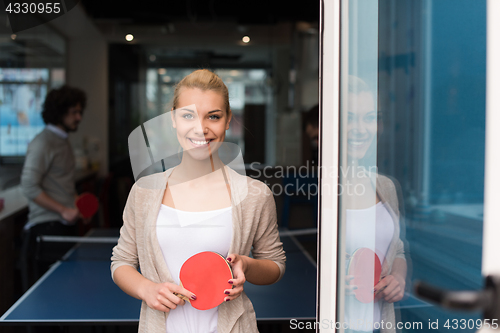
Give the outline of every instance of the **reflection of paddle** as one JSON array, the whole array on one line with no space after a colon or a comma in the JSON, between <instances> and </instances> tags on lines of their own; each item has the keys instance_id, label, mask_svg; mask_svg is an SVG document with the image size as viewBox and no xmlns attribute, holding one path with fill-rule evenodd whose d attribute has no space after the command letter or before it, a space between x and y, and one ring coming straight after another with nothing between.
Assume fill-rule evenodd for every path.
<instances>
[{"instance_id":1,"label":"reflection of paddle","mask_svg":"<svg viewBox=\"0 0 500 333\"><path fill-rule=\"evenodd\" d=\"M373 288L380 280L382 268L380 260L377 254L368 248L359 248L353 254L349 263L348 270L348 275L354 276L353 277L349 284L357 287L353 292L357 300L363 303L371 303L374 299L374 295Z\"/></svg>"},{"instance_id":2,"label":"reflection of paddle","mask_svg":"<svg viewBox=\"0 0 500 333\"><path fill-rule=\"evenodd\" d=\"M76 200L75 201L75 205L79 211L82 217L82 218L87 219L92 217L97 211L99 207L99 203L97 197L91 193L85 192L78 196Z\"/></svg>"},{"instance_id":3,"label":"reflection of paddle","mask_svg":"<svg viewBox=\"0 0 500 333\"><path fill-rule=\"evenodd\" d=\"M224 291L233 287L228 281L233 278L231 267L222 255L212 252L201 252L192 256L184 262L181 268L179 278L180 276L181 286L190 291L196 295L196 300L192 300L183 295L175 294L185 300L190 302L193 307L199 310L207 310L215 307L223 303L226 296Z\"/></svg>"}]
</instances>

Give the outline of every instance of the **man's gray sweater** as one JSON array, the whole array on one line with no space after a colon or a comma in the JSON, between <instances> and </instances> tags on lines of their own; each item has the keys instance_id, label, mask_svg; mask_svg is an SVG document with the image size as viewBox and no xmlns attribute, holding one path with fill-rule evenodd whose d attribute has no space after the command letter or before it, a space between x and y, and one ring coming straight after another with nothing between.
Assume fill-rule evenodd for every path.
<instances>
[{"instance_id":1,"label":"man's gray sweater","mask_svg":"<svg viewBox=\"0 0 500 333\"><path fill-rule=\"evenodd\" d=\"M58 213L46 209L36 204L33 200L43 191L49 196L56 201L67 207L74 207L74 202L76 193L75 186L75 160L71 146L67 138L65 139L50 130L46 128L32 140L28 146L26 157L21 177L21 186L24 194L29 200L29 211L28 222L25 227L25 229L42 222L53 221L59 221L66 223Z\"/></svg>"}]
</instances>

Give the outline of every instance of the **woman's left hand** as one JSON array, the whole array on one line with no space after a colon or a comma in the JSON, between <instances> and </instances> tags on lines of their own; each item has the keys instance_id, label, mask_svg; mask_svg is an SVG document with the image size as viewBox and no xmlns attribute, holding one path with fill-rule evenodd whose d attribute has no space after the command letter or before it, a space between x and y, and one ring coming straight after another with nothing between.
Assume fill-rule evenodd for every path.
<instances>
[{"instance_id":1,"label":"woman's left hand","mask_svg":"<svg viewBox=\"0 0 500 333\"><path fill-rule=\"evenodd\" d=\"M405 279L396 274L394 275L388 275L383 278L374 288L375 296L375 302L382 298L389 303L397 302L401 300L404 296L405 284Z\"/></svg>"},{"instance_id":2,"label":"woman's left hand","mask_svg":"<svg viewBox=\"0 0 500 333\"><path fill-rule=\"evenodd\" d=\"M225 292L226 296L225 301L231 301L235 299L240 296L243 291L243 286L246 281L245 274L246 269L247 265L246 260L250 258L246 256L235 254L231 254L225 259L231 264L233 275L233 279L229 279L229 283L233 285L233 289L226 289Z\"/></svg>"}]
</instances>

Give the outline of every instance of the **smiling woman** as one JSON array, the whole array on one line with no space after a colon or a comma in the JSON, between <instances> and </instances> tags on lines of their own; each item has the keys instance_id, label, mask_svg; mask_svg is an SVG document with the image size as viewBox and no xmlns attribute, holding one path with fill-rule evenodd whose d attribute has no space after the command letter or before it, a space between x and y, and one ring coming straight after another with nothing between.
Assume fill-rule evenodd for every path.
<instances>
[{"instance_id":1,"label":"smiling woman","mask_svg":"<svg viewBox=\"0 0 500 333\"><path fill-rule=\"evenodd\" d=\"M259 285L276 283L283 275L285 268L285 256L278 232L274 198L270 190L264 183L241 175L223 163L219 156L232 117L227 88L218 76L207 70L197 70L181 80L176 87L170 117L177 141L183 152L180 164L161 173L141 178L132 188L124 212L124 221L118 245L114 248L111 267L113 279L120 288L130 295L143 300L139 328L139 332L257 332L255 312L243 289L246 281ZM182 295L197 301L196 295L181 286L179 276L181 265L193 255L205 251L217 252L225 257L232 267L233 277L228 282L233 286L220 295L220 306L202 311L196 309L176 295ZM154 184L153 189L146 184ZM139 264L141 273L137 271Z\"/></svg>"},{"instance_id":2,"label":"smiling woman","mask_svg":"<svg viewBox=\"0 0 500 333\"><path fill-rule=\"evenodd\" d=\"M204 80L193 84L191 76L197 76L197 71L179 83L175 91L174 100L180 106L178 110L171 109L172 127L176 130L177 139L183 152L181 165L172 172L167 189L165 193L164 202L167 206L174 207L172 192L175 188L176 194L175 198L177 202L176 207L185 210L207 211L230 206L230 190L225 173L217 152L225 138L225 131L229 129L231 118L231 112L228 108L229 102L223 98L228 96L226 91L218 85L219 90L204 89ZM210 196L204 197L202 191L190 189L191 181L196 179L197 186L201 185L205 188L212 188ZM191 203L194 197L198 205L194 207L187 203ZM209 83L217 80L205 80ZM206 71L211 74L216 77L213 73ZM206 74L203 70L201 74Z\"/></svg>"},{"instance_id":3,"label":"smiling woman","mask_svg":"<svg viewBox=\"0 0 500 333\"><path fill-rule=\"evenodd\" d=\"M362 80L354 76L350 76L348 84L348 113L347 117L348 121L347 128L347 151L350 159L361 159L366 156L370 147L376 142L377 130L377 122L378 118L375 106L375 99L368 85Z\"/></svg>"},{"instance_id":4,"label":"smiling woman","mask_svg":"<svg viewBox=\"0 0 500 333\"><path fill-rule=\"evenodd\" d=\"M195 155L201 152L198 150L193 150L193 148L208 148L209 143L214 148L218 147L217 143L224 142L225 136L225 131L229 129L229 125L231 120L231 113L226 110L222 96L217 92L209 90L205 91L198 88L182 88L182 93L178 100L181 105L189 105L171 112L173 126L176 130L177 134L177 138L183 150L188 152L189 156L196 159L206 159L209 150L205 149L205 155Z\"/></svg>"},{"instance_id":5,"label":"smiling woman","mask_svg":"<svg viewBox=\"0 0 500 333\"><path fill-rule=\"evenodd\" d=\"M187 76L177 84L174 94L172 113L172 118L173 126L176 130L178 140L183 150L188 152L187 158L193 158L196 160L205 160L208 156L209 150L193 150L193 148L211 148L217 150L220 145L225 140L225 131L229 129L229 125L232 117L229 101L228 89L221 79L214 73L207 70L198 70Z\"/></svg>"},{"instance_id":6,"label":"smiling woman","mask_svg":"<svg viewBox=\"0 0 500 333\"><path fill-rule=\"evenodd\" d=\"M347 333L361 332L365 333L394 332L392 328L396 327L394 304L403 298L406 285L407 266L403 243L400 237L400 216L397 190L399 186L389 178L377 172L376 156L378 129L378 113L376 105L376 96L365 81L351 74L348 78L345 128L343 132L345 157L346 163L341 167L342 185L342 198L341 215L345 222L341 227L342 236L345 240L341 256L345 261L344 289L344 323ZM382 323L390 323L392 329L381 329Z\"/></svg>"}]
</instances>

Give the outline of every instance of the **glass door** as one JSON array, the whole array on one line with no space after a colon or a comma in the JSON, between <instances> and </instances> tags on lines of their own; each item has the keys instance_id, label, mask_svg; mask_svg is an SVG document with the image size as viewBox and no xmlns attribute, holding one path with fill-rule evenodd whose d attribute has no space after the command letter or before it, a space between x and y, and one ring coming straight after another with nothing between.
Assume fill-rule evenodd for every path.
<instances>
[{"instance_id":1,"label":"glass door","mask_svg":"<svg viewBox=\"0 0 500 333\"><path fill-rule=\"evenodd\" d=\"M485 176L486 128L487 71L489 89L493 89L496 80L492 61L487 68L487 16L496 9L485 0L344 0L322 2L321 121L321 178L318 329L322 331L357 332L413 332L422 331L447 332L454 329L471 332L481 328L480 312L461 312L446 310L416 296L413 291L415 282L421 281L446 290L482 290L488 255L488 236L500 237L500 232L491 228L487 222L495 219L494 203L485 207L485 198L495 203L495 188L485 191L485 184L498 184L494 171ZM488 114L488 163L493 163L500 138L493 137L500 122ZM493 42L494 27L488 27L488 52L494 51ZM491 92L488 107L492 111L495 96Z\"/></svg>"}]
</instances>

